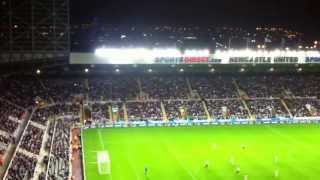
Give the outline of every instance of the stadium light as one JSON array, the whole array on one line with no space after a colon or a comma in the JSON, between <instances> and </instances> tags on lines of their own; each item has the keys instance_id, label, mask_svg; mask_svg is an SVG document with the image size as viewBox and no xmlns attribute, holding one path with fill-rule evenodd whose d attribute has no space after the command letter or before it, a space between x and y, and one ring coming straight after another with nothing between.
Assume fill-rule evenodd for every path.
<instances>
[{"instance_id":1,"label":"stadium light","mask_svg":"<svg viewBox=\"0 0 320 180\"><path fill-rule=\"evenodd\" d=\"M155 49L139 48L99 48L95 50L95 56L111 64L134 64L138 62L142 64L148 64L153 63L153 62L155 58L164 57L168 57L173 58L178 57L182 57L182 53L177 49L173 48L159 49L160 48Z\"/></svg>"},{"instance_id":2,"label":"stadium light","mask_svg":"<svg viewBox=\"0 0 320 180\"><path fill-rule=\"evenodd\" d=\"M116 68L118 69L115 69L115 72L118 73L120 72L120 69Z\"/></svg>"},{"instance_id":3,"label":"stadium light","mask_svg":"<svg viewBox=\"0 0 320 180\"><path fill-rule=\"evenodd\" d=\"M40 75L41 74L41 70L39 69L37 69L36 72L36 74Z\"/></svg>"},{"instance_id":4,"label":"stadium light","mask_svg":"<svg viewBox=\"0 0 320 180\"><path fill-rule=\"evenodd\" d=\"M303 69L301 67L297 69L297 72L302 72Z\"/></svg>"},{"instance_id":5,"label":"stadium light","mask_svg":"<svg viewBox=\"0 0 320 180\"><path fill-rule=\"evenodd\" d=\"M208 57L210 55L210 51L207 49L203 49L205 50L185 50L184 55L186 57Z\"/></svg>"},{"instance_id":6,"label":"stadium light","mask_svg":"<svg viewBox=\"0 0 320 180\"><path fill-rule=\"evenodd\" d=\"M87 73L89 72L89 69L87 68L85 68L84 72Z\"/></svg>"},{"instance_id":7,"label":"stadium light","mask_svg":"<svg viewBox=\"0 0 320 180\"><path fill-rule=\"evenodd\" d=\"M180 71L178 72L184 72L184 69L182 68L178 70Z\"/></svg>"},{"instance_id":8,"label":"stadium light","mask_svg":"<svg viewBox=\"0 0 320 180\"><path fill-rule=\"evenodd\" d=\"M152 73L153 70L151 68L147 70L149 71L147 72Z\"/></svg>"},{"instance_id":9,"label":"stadium light","mask_svg":"<svg viewBox=\"0 0 320 180\"><path fill-rule=\"evenodd\" d=\"M240 72L245 72L245 68L240 68Z\"/></svg>"},{"instance_id":10,"label":"stadium light","mask_svg":"<svg viewBox=\"0 0 320 180\"><path fill-rule=\"evenodd\" d=\"M215 70L216 69L212 68L211 67L210 72L214 73L212 72L215 72Z\"/></svg>"},{"instance_id":11,"label":"stadium light","mask_svg":"<svg viewBox=\"0 0 320 180\"><path fill-rule=\"evenodd\" d=\"M275 69L272 67L268 70L271 72L274 72Z\"/></svg>"}]
</instances>

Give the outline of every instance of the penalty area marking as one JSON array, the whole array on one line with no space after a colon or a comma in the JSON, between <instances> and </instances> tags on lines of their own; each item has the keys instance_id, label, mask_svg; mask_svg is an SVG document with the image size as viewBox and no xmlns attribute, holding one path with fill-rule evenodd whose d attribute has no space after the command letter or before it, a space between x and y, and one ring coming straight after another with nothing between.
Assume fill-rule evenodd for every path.
<instances>
[{"instance_id":1,"label":"penalty area marking","mask_svg":"<svg viewBox=\"0 0 320 180\"><path fill-rule=\"evenodd\" d=\"M99 141L101 146L102 146L103 150L105 150L105 145L103 141L102 135L100 130L98 130ZM112 180L112 175L111 170L109 174L108 174L111 180ZM89 151L92 152L96 152L97 153L102 151ZM111 167L111 163L110 161L110 165ZM96 164L98 164L97 162Z\"/></svg>"}]
</instances>

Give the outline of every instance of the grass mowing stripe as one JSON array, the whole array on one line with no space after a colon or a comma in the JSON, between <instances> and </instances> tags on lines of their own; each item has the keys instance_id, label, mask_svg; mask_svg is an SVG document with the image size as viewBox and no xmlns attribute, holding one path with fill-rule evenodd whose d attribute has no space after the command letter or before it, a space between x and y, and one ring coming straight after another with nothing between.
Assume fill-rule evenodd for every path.
<instances>
[{"instance_id":1,"label":"grass mowing stripe","mask_svg":"<svg viewBox=\"0 0 320 180\"><path fill-rule=\"evenodd\" d=\"M288 142L290 142L290 143L295 145L295 147L303 148L305 150L313 153L318 155L319 156L320 156L320 152L319 151L315 151L314 148L310 147L309 146L308 144L304 143L302 142L304 141L298 141L294 138L293 138L290 136L286 135L275 128L271 127L272 126L267 126L269 130L273 133L277 135Z\"/></svg>"},{"instance_id":2,"label":"grass mowing stripe","mask_svg":"<svg viewBox=\"0 0 320 180\"><path fill-rule=\"evenodd\" d=\"M165 149L166 147L167 152L168 152L170 153L173 158L174 156L174 158L178 163L181 167L182 168L186 171L193 180L195 180L195 176L193 174L189 169L185 167L181 161L181 159L180 161L176 153L173 153L173 152L169 146L168 146L166 142L164 144Z\"/></svg>"},{"instance_id":3,"label":"grass mowing stripe","mask_svg":"<svg viewBox=\"0 0 320 180\"><path fill-rule=\"evenodd\" d=\"M130 149L128 145L128 143L125 149L126 149L126 156L128 160L128 162L130 166L134 173L137 180L140 180L140 175L139 177L138 172L133 162L130 154L129 153L129 149Z\"/></svg>"}]
</instances>

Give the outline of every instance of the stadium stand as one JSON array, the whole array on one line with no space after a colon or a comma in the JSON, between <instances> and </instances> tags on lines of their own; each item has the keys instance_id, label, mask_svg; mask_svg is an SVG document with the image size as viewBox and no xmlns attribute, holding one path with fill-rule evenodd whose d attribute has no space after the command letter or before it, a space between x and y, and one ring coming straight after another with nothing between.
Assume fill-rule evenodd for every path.
<instances>
[{"instance_id":1,"label":"stadium stand","mask_svg":"<svg viewBox=\"0 0 320 180\"><path fill-rule=\"evenodd\" d=\"M8 180L12 180L31 179L31 176L32 178L36 166L37 160L36 158L27 156L27 155L21 153L17 153L15 156L9 169L7 178Z\"/></svg>"},{"instance_id":2,"label":"stadium stand","mask_svg":"<svg viewBox=\"0 0 320 180\"><path fill-rule=\"evenodd\" d=\"M278 99L257 99L255 100L249 100L247 101L249 109L250 109L251 113L255 115L257 119L265 118L284 117L288 117L289 115L287 111L283 105L282 105L280 100Z\"/></svg>"},{"instance_id":3,"label":"stadium stand","mask_svg":"<svg viewBox=\"0 0 320 180\"><path fill-rule=\"evenodd\" d=\"M239 85L239 88L245 92L250 98L268 98L277 97L281 96L282 88L282 83L279 76L271 75L273 76L257 76L243 77L239 77L236 79Z\"/></svg>"},{"instance_id":4,"label":"stadium stand","mask_svg":"<svg viewBox=\"0 0 320 180\"><path fill-rule=\"evenodd\" d=\"M247 110L243 105L240 100L208 100L207 103L209 113L211 114L213 118L220 119L224 119L233 117L234 118L238 118L242 119L244 118L248 118L249 115Z\"/></svg>"},{"instance_id":5,"label":"stadium stand","mask_svg":"<svg viewBox=\"0 0 320 180\"><path fill-rule=\"evenodd\" d=\"M193 89L195 89L202 99L211 99L232 98L236 98L237 96L237 92L233 83L233 81L232 77L228 76L223 77L221 76L216 77L202 76L193 76L195 77L190 77L191 84Z\"/></svg>"},{"instance_id":6,"label":"stadium stand","mask_svg":"<svg viewBox=\"0 0 320 180\"><path fill-rule=\"evenodd\" d=\"M102 122L105 121L109 121L110 119L109 108L110 104L109 103L105 103L101 104L99 103L95 103L91 105L92 109L92 119L99 120Z\"/></svg>"},{"instance_id":7,"label":"stadium stand","mask_svg":"<svg viewBox=\"0 0 320 180\"><path fill-rule=\"evenodd\" d=\"M318 111L320 107L320 101L314 98L299 98L297 99L287 99L286 101L291 112L294 117L303 117L318 116Z\"/></svg>"},{"instance_id":8,"label":"stadium stand","mask_svg":"<svg viewBox=\"0 0 320 180\"><path fill-rule=\"evenodd\" d=\"M127 103L127 107L129 118L129 120L162 120L161 110L160 103L159 101L155 101L151 102L129 102Z\"/></svg>"},{"instance_id":9,"label":"stadium stand","mask_svg":"<svg viewBox=\"0 0 320 180\"><path fill-rule=\"evenodd\" d=\"M43 135L44 133L42 129L35 127L34 126L29 124L23 137L21 142L21 146L20 147L28 151L33 153L34 154L38 155L40 152L40 150L42 142Z\"/></svg>"},{"instance_id":10,"label":"stadium stand","mask_svg":"<svg viewBox=\"0 0 320 180\"><path fill-rule=\"evenodd\" d=\"M59 119L56 124L54 138L51 149L51 154L49 162L48 173L47 177L51 180L60 179L68 179L65 177L69 177L69 171L70 149L70 130L72 122L68 120L64 119Z\"/></svg>"},{"instance_id":11,"label":"stadium stand","mask_svg":"<svg viewBox=\"0 0 320 180\"><path fill-rule=\"evenodd\" d=\"M166 109L167 115L169 120L180 119L206 119L206 114L201 101L193 100L189 100L185 101L181 100L169 100L164 102L164 105Z\"/></svg>"},{"instance_id":12,"label":"stadium stand","mask_svg":"<svg viewBox=\"0 0 320 180\"><path fill-rule=\"evenodd\" d=\"M149 99L185 99L189 97L189 92L187 84L185 77L181 76L152 76L148 77L142 79L141 81L142 91L148 95Z\"/></svg>"},{"instance_id":13,"label":"stadium stand","mask_svg":"<svg viewBox=\"0 0 320 180\"><path fill-rule=\"evenodd\" d=\"M228 75L224 76L185 75L161 76L151 75L130 77L128 76L117 75L104 78L92 78L62 79L46 78L38 79L33 77L29 78L12 77L10 81L2 79L1 84L5 94L1 96L0 101L1 124L0 129L0 152L3 156L8 146L12 143L17 144L17 149L14 154L8 169L6 179L15 180L36 177L40 179L67 179L70 175L70 129L77 123L86 107L90 110L90 121L94 124L111 124L117 121L144 121L153 120L158 121L165 120L171 121L179 119L195 120L241 119L258 119L282 117L310 117L319 116L320 104L318 98L319 94L318 88L320 80L317 76L309 75L297 75L293 76L285 75L239 76ZM24 132L19 142L18 135L20 131ZM28 120L27 112L33 110ZM4 88L4 84L9 84L8 88Z\"/></svg>"}]
</instances>

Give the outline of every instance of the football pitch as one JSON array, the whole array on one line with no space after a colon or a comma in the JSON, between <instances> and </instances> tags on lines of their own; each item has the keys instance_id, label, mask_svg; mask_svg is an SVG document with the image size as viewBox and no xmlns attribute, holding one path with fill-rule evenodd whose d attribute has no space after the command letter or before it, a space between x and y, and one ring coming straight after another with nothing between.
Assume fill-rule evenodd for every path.
<instances>
[{"instance_id":1,"label":"football pitch","mask_svg":"<svg viewBox=\"0 0 320 180\"><path fill-rule=\"evenodd\" d=\"M93 129L87 129L83 131L85 171L86 180L184 180L212 180L216 179L245 180L263 180L278 179L295 180L320 179L320 125L314 124L301 124L297 125L253 125L174 127L117 128ZM111 163L111 173L108 175L99 174L96 154L101 151L108 151Z\"/></svg>"}]
</instances>

